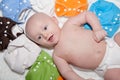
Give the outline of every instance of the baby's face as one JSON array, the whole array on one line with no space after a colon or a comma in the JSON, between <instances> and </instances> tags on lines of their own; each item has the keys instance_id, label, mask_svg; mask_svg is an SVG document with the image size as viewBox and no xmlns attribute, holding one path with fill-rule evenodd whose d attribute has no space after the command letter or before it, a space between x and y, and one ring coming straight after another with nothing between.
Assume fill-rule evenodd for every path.
<instances>
[{"instance_id":1,"label":"baby's face","mask_svg":"<svg viewBox=\"0 0 120 80\"><path fill-rule=\"evenodd\" d=\"M38 14L33 15L28 21L26 25L26 30L25 28L27 36L33 41L40 45L44 47L50 48L55 46L57 43L59 39L60 33L60 28L59 28L57 23L55 22L57 21L55 21L50 17L45 14L41 13L36 13Z\"/></svg>"}]
</instances>

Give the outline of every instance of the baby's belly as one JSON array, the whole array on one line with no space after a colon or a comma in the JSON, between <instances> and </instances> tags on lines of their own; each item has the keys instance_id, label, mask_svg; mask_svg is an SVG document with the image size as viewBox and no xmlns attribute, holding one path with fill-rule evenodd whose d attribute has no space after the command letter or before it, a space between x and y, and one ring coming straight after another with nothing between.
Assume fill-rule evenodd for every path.
<instances>
[{"instance_id":1,"label":"baby's belly","mask_svg":"<svg viewBox=\"0 0 120 80\"><path fill-rule=\"evenodd\" d=\"M72 35L69 35L66 33L68 32L64 33L63 37L63 41L61 42L65 43L61 45L65 47L63 48L64 52L68 52L64 55L66 56L64 57L68 62L78 66L82 68L86 68L95 69L97 66L98 68L98 66L102 60L105 52L106 47L106 43L103 41L102 41L99 43L96 42L93 37L93 32L91 31L85 30L81 30L75 31L77 32L71 30L71 32ZM71 36L73 35L74 35L75 36Z\"/></svg>"},{"instance_id":2,"label":"baby's belly","mask_svg":"<svg viewBox=\"0 0 120 80\"><path fill-rule=\"evenodd\" d=\"M98 67L102 60L104 56L105 52L105 46L101 45L103 46L96 46L96 48L81 49L75 49L77 50L73 49L74 50L70 52L67 56L69 62L81 68L90 69L96 69L94 68Z\"/></svg>"}]
</instances>

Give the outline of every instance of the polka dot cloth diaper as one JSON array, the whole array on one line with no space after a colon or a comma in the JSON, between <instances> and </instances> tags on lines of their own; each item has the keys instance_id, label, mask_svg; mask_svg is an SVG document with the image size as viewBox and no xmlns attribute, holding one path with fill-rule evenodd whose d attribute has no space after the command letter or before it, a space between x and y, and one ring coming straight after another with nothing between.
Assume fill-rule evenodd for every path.
<instances>
[{"instance_id":1,"label":"polka dot cloth diaper","mask_svg":"<svg viewBox=\"0 0 120 80\"><path fill-rule=\"evenodd\" d=\"M55 7L55 12L57 16L66 16L67 17L74 16L86 10L87 10L88 6L87 0L56 0Z\"/></svg>"},{"instance_id":2,"label":"polka dot cloth diaper","mask_svg":"<svg viewBox=\"0 0 120 80\"><path fill-rule=\"evenodd\" d=\"M8 18L4 17L0 17L0 51L5 50L8 46L8 45L10 42L11 41L16 38L13 34L12 31L12 29L17 23Z\"/></svg>"},{"instance_id":3,"label":"polka dot cloth diaper","mask_svg":"<svg viewBox=\"0 0 120 80\"><path fill-rule=\"evenodd\" d=\"M96 15L99 19L103 29L107 32L107 36L110 37L112 37L118 29L120 26L120 8L119 8L114 4L113 3L102 0L98 0L100 1L97 1L91 5L89 10L95 13ZM85 25L86 30L87 29L90 29L91 28L90 25Z\"/></svg>"},{"instance_id":4,"label":"polka dot cloth diaper","mask_svg":"<svg viewBox=\"0 0 120 80\"><path fill-rule=\"evenodd\" d=\"M18 22L19 22L19 17L22 11L31 7L30 2L29 0L2 0L0 3L0 9L2 12L4 17L6 17L10 18L15 21Z\"/></svg>"},{"instance_id":5,"label":"polka dot cloth diaper","mask_svg":"<svg viewBox=\"0 0 120 80\"><path fill-rule=\"evenodd\" d=\"M42 50L40 54L35 62L30 69L26 76L26 80L63 80L58 71L57 68L53 62L52 57L46 52Z\"/></svg>"}]
</instances>

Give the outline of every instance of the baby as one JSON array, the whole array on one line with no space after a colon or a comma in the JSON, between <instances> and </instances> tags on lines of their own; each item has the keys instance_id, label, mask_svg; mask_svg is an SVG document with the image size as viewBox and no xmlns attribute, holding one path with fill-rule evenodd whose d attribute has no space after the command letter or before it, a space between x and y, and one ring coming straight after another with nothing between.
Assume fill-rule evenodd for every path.
<instances>
[{"instance_id":1,"label":"baby","mask_svg":"<svg viewBox=\"0 0 120 80\"><path fill-rule=\"evenodd\" d=\"M69 65L70 64L72 64L76 66L81 68L94 70L99 73L102 73L105 80L120 80L120 55L119 57L120 52L120 48L117 43L113 41L114 45L110 46L108 45L109 43L109 41L105 41L104 37L106 36L106 32L102 29L98 19L92 12L91 12L86 11L76 16L69 18L65 23L62 28L61 30L59 26L58 27L58 22L56 18L55 17L51 17L43 13L37 13L30 17L27 21L25 31L26 29L26 35L33 41L39 45L44 47L47 48L54 48L53 55L52 54L55 63L62 76L66 79L64 80L83 80L85 79L75 73ZM87 30L83 28L83 24L84 24L87 23L91 25L93 30Z\"/></svg>"},{"instance_id":2,"label":"baby","mask_svg":"<svg viewBox=\"0 0 120 80\"><path fill-rule=\"evenodd\" d=\"M120 46L120 32L118 32L115 36L114 38L118 45Z\"/></svg>"}]
</instances>

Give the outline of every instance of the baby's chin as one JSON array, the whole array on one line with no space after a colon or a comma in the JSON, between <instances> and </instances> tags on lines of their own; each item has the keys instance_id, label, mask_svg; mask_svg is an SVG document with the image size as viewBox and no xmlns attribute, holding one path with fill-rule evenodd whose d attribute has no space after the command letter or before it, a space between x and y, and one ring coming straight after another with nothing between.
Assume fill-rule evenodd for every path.
<instances>
[{"instance_id":1,"label":"baby's chin","mask_svg":"<svg viewBox=\"0 0 120 80\"><path fill-rule=\"evenodd\" d=\"M53 49L56 45L58 43L53 43L55 44L52 44L48 46L47 47L51 49Z\"/></svg>"},{"instance_id":2,"label":"baby's chin","mask_svg":"<svg viewBox=\"0 0 120 80\"><path fill-rule=\"evenodd\" d=\"M40 45L41 47L49 49L52 49L56 46L57 42L56 44L52 44L46 45Z\"/></svg>"}]
</instances>

